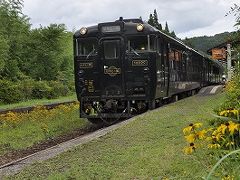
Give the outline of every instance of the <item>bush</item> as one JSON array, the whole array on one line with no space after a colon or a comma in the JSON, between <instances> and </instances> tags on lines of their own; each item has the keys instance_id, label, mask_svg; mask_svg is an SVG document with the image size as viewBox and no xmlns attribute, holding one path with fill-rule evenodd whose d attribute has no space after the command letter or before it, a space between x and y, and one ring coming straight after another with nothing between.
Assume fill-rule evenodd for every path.
<instances>
[{"instance_id":1,"label":"bush","mask_svg":"<svg viewBox=\"0 0 240 180\"><path fill-rule=\"evenodd\" d=\"M35 81L31 79L26 79L22 81L19 81L18 84L20 85L22 93L24 94L24 99L22 100L29 100L33 98L33 92Z\"/></svg>"},{"instance_id":2,"label":"bush","mask_svg":"<svg viewBox=\"0 0 240 180\"><path fill-rule=\"evenodd\" d=\"M218 107L219 108L214 111L218 113L225 110L240 109L240 75L236 73L232 79L232 80L227 83L226 88L226 93L227 97L225 102Z\"/></svg>"},{"instance_id":3,"label":"bush","mask_svg":"<svg viewBox=\"0 0 240 180\"><path fill-rule=\"evenodd\" d=\"M4 104L15 103L32 99L44 99L42 98L52 99L57 98L61 96L65 96L74 91L74 89L71 84L67 84L66 82L66 85L61 82L57 81L35 81L32 79L23 79L25 80L15 82L13 81L4 80L0 80L0 86L1 84L0 93L0 103Z\"/></svg>"},{"instance_id":4,"label":"bush","mask_svg":"<svg viewBox=\"0 0 240 180\"><path fill-rule=\"evenodd\" d=\"M51 99L51 96L52 88L50 87L49 86L47 82L48 81L35 81L34 86L32 92L32 98L37 99L41 99L46 98Z\"/></svg>"},{"instance_id":5,"label":"bush","mask_svg":"<svg viewBox=\"0 0 240 180\"><path fill-rule=\"evenodd\" d=\"M11 103L15 103L20 101L24 99L24 93L22 91L21 85L18 84L10 81L4 80L0 80L1 87L0 90L0 102L6 104Z\"/></svg>"},{"instance_id":6,"label":"bush","mask_svg":"<svg viewBox=\"0 0 240 180\"><path fill-rule=\"evenodd\" d=\"M50 98L56 98L61 96L65 96L69 94L69 90L68 86L65 85L60 82L56 81L50 81L48 82L49 86L53 89L52 90L50 93Z\"/></svg>"}]
</instances>

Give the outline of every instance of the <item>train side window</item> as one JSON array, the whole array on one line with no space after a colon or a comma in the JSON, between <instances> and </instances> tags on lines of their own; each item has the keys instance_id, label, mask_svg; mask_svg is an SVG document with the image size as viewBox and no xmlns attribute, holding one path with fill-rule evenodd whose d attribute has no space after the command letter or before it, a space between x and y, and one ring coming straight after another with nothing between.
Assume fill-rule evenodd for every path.
<instances>
[{"instance_id":1,"label":"train side window","mask_svg":"<svg viewBox=\"0 0 240 180\"><path fill-rule=\"evenodd\" d=\"M171 51L169 53L169 57L170 63L172 60L172 69L176 70L180 70L182 67L181 68L181 63L183 63L182 60L182 52L176 49L171 49Z\"/></svg>"},{"instance_id":2,"label":"train side window","mask_svg":"<svg viewBox=\"0 0 240 180\"><path fill-rule=\"evenodd\" d=\"M173 50L172 49L169 53L169 59L170 61L174 61L175 59L175 51Z\"/></svg>"},{"instance_id":3,"label":"train side window","mask_svg":"<svg viewBox=\"0 0 240 180\"><path fill-rule=\"evenodd\" d=\"M128 48L131 52L131 50L138 51L139 51L156 50L157 42L156 37L155 35L152 35L148 36L133 36L128 38L129 41L128 46L129 46Z\"/></svg>"},{"instance_id":4,"label":"train side window","mask_svg":"<svg viewBox=\"0 0 240 180\"><path fill-rule=\"evenodd\" d=\"M130 43L128 43L130 47L128 47L128 49L136 51L143 51L148 49L148 41L147 36L132 36L134 37L129 37L129 39Z\"/></svg>"},{"instance_id":5,"label":"train side window","mask_svg":"<svg viewBox=\"0 0 240 180\"><path fill-rule=\"evenodd\" d=\"M97 41L95 40L78 40L77 45L77 55L82 56L86 56L96 54L97 45Z\"/></svg>"}]
</instances>

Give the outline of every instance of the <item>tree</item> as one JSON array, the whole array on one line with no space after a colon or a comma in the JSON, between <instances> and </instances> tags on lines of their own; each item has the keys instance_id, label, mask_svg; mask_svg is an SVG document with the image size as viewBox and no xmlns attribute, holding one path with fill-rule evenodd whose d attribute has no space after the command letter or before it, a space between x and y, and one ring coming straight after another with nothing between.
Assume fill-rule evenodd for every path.
<instances>
[{"instance_id":1,"label":"tree","mask_svg":"<svg viewBox=\"0 0 240 180\"><path fill-rule=\"evenodd\" d=\"M162 26L158 21L158 17L156 9L154 9L154 13L152 15L151 13L149 17L148 24L149 24L159 30L162 31Z\"/></svg>"},{"instance_id":2,"label":"tree","mask_svg":"<svg viewBox=\"0 0 240 180\"><path fill-rule=\"evenodd\" d=\"M12 80L16 80L18 75L21 73L20 68L22 61L26 60L25 55L26 51L25 47L26 43L26 38L27 40L30 30L30 25L27 17L22 14L22 10L23 2L22 0L0 0L0 35L1 47L1 58L0 62L1 66L0 76L3 77L8 78Z\"/></svg>"},{"instance_id":3,"label":"tree","mask_svg":"<svg viewBox=\"0 0 240 180\"><path fill-rule=\"evenodd\" d=\"M154 9L153 20L154 24L154 28L155 27L159 30L161 31L162 30L162 26L158 21L158 15L156 9Z\"/></svg>"},{"instance_id":4,"label":"tree","mask_svg":"<svg viewBox=\"0 0 240 180\"><path fill-rule=\"evenodd\" d=\"M170 34L171 37L176 38L177 38L176 33L175 35L175 31L172 31Z\"/></svg>"},{"instance_id":5,"label":"tree","mask_svg":"<svg viewBox=\"0 0 240 180\"><path fill-rule=\"evenodd\" d=\"M149 24L154 27L155 27L154 24L155 26L153 16L151 13L149 17L148 24Z\"/></svg>"},{"instance_id":6,"label":"tree","mask_svg":"<svg viewBox=\"0 0 240 180\"><path fill-rule=\"evenodd\" d=\"M164 31L168 34L170 33L167 21L165 25Z\"/></svg>"},{"instance_id":7,"label":"tree","mask_svg":"<svg viewBox=\"0 0 240 180\"><path fill-rule=\"evenodd\" d=\"M56 80L57 75L60 70L61 72L61 65L62 63L66 63L65 56L64 51L65 53L65 42L63 43L62 39L66 34L66 30L65 25L61 24L62 25L52 24L50 26L46 27L41 27L32 31L31 36L32 41L31 43L31 47L33 47L33 50L31 63L28 68L29 70L30 76L37 80ZM68 68L67 66L66 69Z\"/></svg>"},{"instance_id":8,"label":"tree","mask_svg":"<svg viewBox=\"0 0 240 180\"><path fill-rule=\"evenodd\" d=\"M177 37L174 31L171 31L171 34L168 26L168 24L166 21L165 28L166 29L163 29L161 23L159 23L158 19L158 15L156 9L154 9L154 13L152 15L151 13L149 17L148 24L149 24L159 30L170 36L174 38L178 38Z\"/></svg>"}]
</instances>

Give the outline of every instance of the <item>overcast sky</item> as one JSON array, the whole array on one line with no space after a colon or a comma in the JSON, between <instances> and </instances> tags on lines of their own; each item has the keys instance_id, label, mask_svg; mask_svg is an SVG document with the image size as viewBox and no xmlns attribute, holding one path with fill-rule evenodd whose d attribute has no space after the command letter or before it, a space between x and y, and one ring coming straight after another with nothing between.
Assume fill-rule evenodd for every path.
<instances>
[{"instance_id":1,"label":"overcast sky","mask_svg":"<svg viewBox=\"0 0 240 180\"><path fill-rule=\"evenodd\" d=\"M240 5L239 0L50 0L24 0L24 13L32 19L30 21L34 28L40 25L46 26L52 23L65 23L69 31L85 26L94 25L101 22L112 21L116 20L121 16L125 18L137 18L141 16L144 20L148 20L150 14L155 8L158 13L159 20L164 27L167 20L170 30L174 30L178 37L182 38L189 37L207 35L212 35L223 32L237 30L233 26L235 23L235 17L232 15L225 17L225 15L235 3Z\"/></svg>"}]
</instances>

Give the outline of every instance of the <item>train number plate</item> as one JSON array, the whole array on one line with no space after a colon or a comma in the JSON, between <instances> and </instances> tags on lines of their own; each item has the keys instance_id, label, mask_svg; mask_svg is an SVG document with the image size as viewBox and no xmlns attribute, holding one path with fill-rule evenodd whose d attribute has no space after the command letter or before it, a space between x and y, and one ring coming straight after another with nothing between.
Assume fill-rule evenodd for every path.
<instances>
[{"instance_id":1,"label":"train number plate","mask_svg":"<svg viewBox=\"0 0 240 180\"><path fill-rule=\"evenodd\" d=\"M80 68L83 69L89 69L93 68L93 62L88 62L90 63L80 63Z\"/></svg>"},{"instance_id":2,"label":"train number plate","mask_svg":"<svg viewBox=\"0 0 240 180\"><path fill-rule=\"evenodd\" d=\"M132 62L132 66L148 66L148 61L146 60L133 60Z\"/></svg>"}]
</instances>

